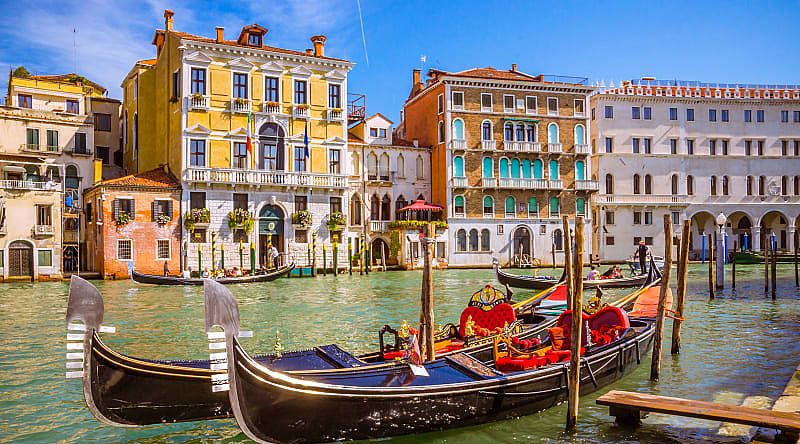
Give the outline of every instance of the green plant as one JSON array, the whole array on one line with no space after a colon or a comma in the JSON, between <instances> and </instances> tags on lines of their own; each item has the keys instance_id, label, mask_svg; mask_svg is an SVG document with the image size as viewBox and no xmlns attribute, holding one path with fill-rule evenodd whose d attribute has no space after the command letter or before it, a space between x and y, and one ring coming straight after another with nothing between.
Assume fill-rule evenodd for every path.
<instances>
[{"instance_id":1,"label":"green plant","mask_svg":"<svg viewBox=\"0 0 800 444\"><path fill-rule=\"evenodd\" d=\"M409 220L397 220L389 223L389 229L394 230L423 230L427 226L429 222L425 221ZM448 225L446 221L433 221L429 223L432 223L436 229L446 229Z\"/></svg>"},{"instance_id":2,"label":"green plant","mask_svg":"<svg viewBox=\"0 0 800 444\"><path fill-rule=\"evenodd\" d=\"M236 208L228 213L228 227L232 230L241 229L248 235L254 227L255 218L253 214L246 210L241 208Z\"/></svg>"},{"instance_id":3,"label":"green plant","mask_svg":"<svg viewBox=\"0 0 800 444\"><path fill-rule=\"evenodd\" d=\"M164 225L168 223L172 220L171 216L167 214L158 214L155 218L155 222L160 225Z\"/></svg>"},{"instance_id":4,"label":"green plant","mask_svg":"<svg viewBox=\"0 0 800 444\"><path fill-rule=\"evenodd\" d=\"M191 95L191 98L195 100L201 100L205 98L206 97L202 94L196 92Z\"/></svg>"},{"instance_id":5,"label":"green plant","mask_svg":"<svg viewBox=\"0 0 800 444\"><path fill-rule=\"evenodd\" d=\"M193 232L196 224L201 223L210 223L210 210L206 208L202 208L200 209L196 208L189 211L184 215L184 226L188 232Z\"/></svg>"},{"instance_id":6,"label":"green plant","mask_svg":"<svg viewBox=\"0 0 800 444\"><path fill-rule=\"evenodd\" d=\"M267 107L278 107L280 106L279 102L273 101L268 101L263 104Z\"/></svg>"},{"instance_id":7,"label":"green plant","mask_svg":"<svg viewBox=\"0 0 800 444\"><path fill-rule=\"evenodd\" d=\"M346 216L341 212L333 212L328 217L327 225L331 231L337 231L339 225L346 225Z\"/></svg>"},{"instance_id":8,"label":"green plant","mask_svg":"<svg viewBox=\"0 0 800 444\"><path fill-rule=\"evenodd\" d=\"M89 82L87 78L83 76L74 73L67 76L66 79L68 82L77 84L79 83L83 84L87 84Z\"/></svg>"},{"instance_id":9,"label":"green plant","mask_svg":"<svg viewBox=\"0 0 800 444\"><path fill-rule=\"evenodd\" d=\"M125 225L131 222L132 219L130 214L127 212L119 212L114 220L116 225L118 226Z\"/></svg>"},{"instance_id":10,"label":"green plant","mask_svg":"<svg viewBox=\"0 0 800 444\"><path fill-rule=\"evenodd\" d=\"M400 240L400 235L399 231L393 230L390 234L390 258L396 258L399 252L401 247Z\"/></svg>"},{"instance_id":11,"label":"green plant","mask_svg":"<svg viewBox=\"0 0 800 444\"><path fill-rule=\"evenodd\" d=\"M309 107L309 105L307 104L298 104L297 103L296 108L301 109L308 109Z\"/></svg>"},{"instance_id":12,"label":"green plant","mask_svg":"<svg viewBox=\"0 0 800 444\"><path fill-rule=\"evenodd\" d=\"M13 70L12 75L13 77L22 78L30 78L31 74L30 73L24 66L20 65L20 66Z\"/></svg>"},{"instance_id":13,"label":"green plant","mask_svg":"<svg viewBox=\"0 0 800 444\"><path fill-rule=\"evenodd\" d=\"M234 103L238 105L243 105L247 103L247 99L240 97L238 97L234 99Z\"/></svg>"},{"instance_id":14,"label":"green plant","mask_svg":"<svg viewBox=\"0 0 800 444\"><path fill-rule=\"evenodd\" d=\"M297 224L304 226L310 226L312 223L312 213L308 210L302 210L295 212L292 216L292 223Z\"/></svg>"}]
</instances>

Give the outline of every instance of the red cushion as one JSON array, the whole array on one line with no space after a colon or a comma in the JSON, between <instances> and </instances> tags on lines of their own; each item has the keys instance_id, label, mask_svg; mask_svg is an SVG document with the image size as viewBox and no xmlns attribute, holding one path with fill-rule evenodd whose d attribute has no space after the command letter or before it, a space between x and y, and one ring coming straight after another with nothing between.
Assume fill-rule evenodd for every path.
<instances>
[{"instance_id":1,"label":"red cushion","mask_svg":"<svg viewBox=\"0 0 800 444\"><path fill-rule=\"evenodd\" d=\"M466 322L470 315L476 327L475 330L478 334L478 327L487 329L490 333L494 332L496 328L503 328L506 323L511 324L516 320L516 315L512 306L507 303L501 303L494 307L490 311L486 311L478 307L474 307L470 306L463 310L460 318L459 333L463 338Z\"/></svg>"},{"instance_id":2,"label":"red cushion","mask_svg":"<svg viewBox=\"0 0 800 444\"><path fill-rule=\"evenodd\" d=\"M384 353L384 359L387 360L392 360L396 358L402 358L406 352L401 350L402 351L393 351Z\"/></svg>"},{"instance_id":3,"label":"red cushion","mask_svg":"<svg viewBox=\"0 0 800 444\"><path fill-rule=\"evenodd\" d=\"M525 369L524 360L520 359L513 359L507 356L497 359L496 364L496 368L501 371L505 372L520 371Z\"/></svg>"},{"instance_id":4,"label":"red cushion","mask_svg":"<svg viewBox=\"0 0 800 444\"><path fill-rule=\"evenodd\" d=\"M606 306L589 317L589 323L590 329L602 331L604 326L609 326L626 328L630 328L630 322L627 314L621 308L613 306Z\"/></svg>"}]
</instances>

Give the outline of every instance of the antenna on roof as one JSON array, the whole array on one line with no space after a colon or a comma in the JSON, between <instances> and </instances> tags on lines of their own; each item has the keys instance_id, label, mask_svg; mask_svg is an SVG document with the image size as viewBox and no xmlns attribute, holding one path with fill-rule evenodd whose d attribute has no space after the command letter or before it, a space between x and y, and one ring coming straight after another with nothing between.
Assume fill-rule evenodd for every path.
<instances>
[{"instance_id":1,"label":"antenna on roof","mask_svg":"<svg viewBox=\"0 0 800 444\"><path fill-rule=\"evenodd\" d=\"M424 66L427 60L427 56L423 54L423 55L420 56L420 63L421 61L420 70L422 72L424 72Z\"/></svg>"},{"instance_id":2,"label":"antenna on roof","mask_svg":"<svg viewBox=\"0 0 800 444\"><path fill-rule=\"evenodd\" d=\"M73 28L73 72L77 74L77 53L76 34L76 28Z\"/></svg>"}]
</instances>

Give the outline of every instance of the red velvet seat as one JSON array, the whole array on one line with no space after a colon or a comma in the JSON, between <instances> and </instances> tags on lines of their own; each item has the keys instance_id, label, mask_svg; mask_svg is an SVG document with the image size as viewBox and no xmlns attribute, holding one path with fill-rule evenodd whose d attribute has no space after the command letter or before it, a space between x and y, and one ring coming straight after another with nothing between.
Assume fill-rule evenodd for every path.
<instances>
[{"instance_id":1,"label":"red velvet seat","mask_svg":"<svg viewBox=\"0 0 800 444\"><path fill-rule=\"evenodd\" d=\"M495 306L490 310L486 311L479 307L469 306L463 310L460 318L459 333L464 338L466 323L470 315L475 325L476 334L479 327L487 329L491 335L494 333L496 328L502 329L506 323L511 324L516 320L516 315L512 306L507 303L502 303Z\"/></svg>"}]
</instances>

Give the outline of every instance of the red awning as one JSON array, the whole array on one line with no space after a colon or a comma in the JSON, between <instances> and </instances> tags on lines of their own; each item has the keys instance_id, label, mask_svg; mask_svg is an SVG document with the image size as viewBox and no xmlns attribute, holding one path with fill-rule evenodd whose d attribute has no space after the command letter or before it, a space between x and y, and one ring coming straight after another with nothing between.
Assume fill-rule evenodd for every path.
<instances>
[{"instance_id":1,"label":"red awning","mask_svg":"<svg viewBox=\"0 0 800 444\"><path fill-rule=\"evenodd\" d=\"M410 211L421 210L438 211L442 211L443 209L441 206L430 204L423 200L415 200L412 204L402 208L396 211Z\"/></svg>"}]
</instances>

